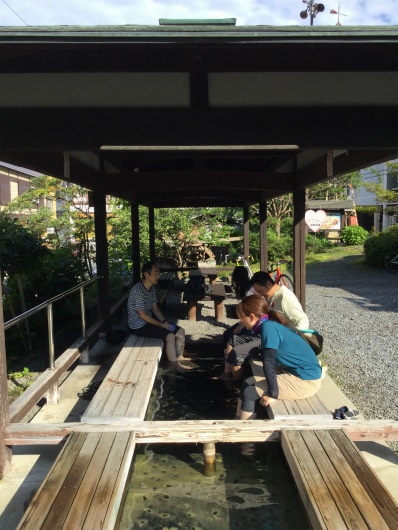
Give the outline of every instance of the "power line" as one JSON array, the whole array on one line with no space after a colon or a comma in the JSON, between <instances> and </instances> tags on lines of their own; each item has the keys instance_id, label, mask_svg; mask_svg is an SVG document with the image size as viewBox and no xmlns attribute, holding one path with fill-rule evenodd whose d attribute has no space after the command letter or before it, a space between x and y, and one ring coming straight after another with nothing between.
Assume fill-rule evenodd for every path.
<instances>
[{"instance_id":1,"label":"power line","mask_svg":"<svg viewBox=\"0 0 398 530\"><path fill-rule=\"evenodd\" d=\"M5 5L22 21L26 26L28 26L27 22L9 5L7 4L5 0L2 0Z\"/></svg>"}]
</instances>

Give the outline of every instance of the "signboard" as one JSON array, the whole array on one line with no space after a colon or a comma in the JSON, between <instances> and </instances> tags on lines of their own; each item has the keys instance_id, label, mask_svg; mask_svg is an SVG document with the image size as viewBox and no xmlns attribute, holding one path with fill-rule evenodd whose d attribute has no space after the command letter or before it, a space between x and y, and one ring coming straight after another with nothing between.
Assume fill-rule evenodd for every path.
<instances>
[{"instance_id":1,"label":"signboard","mask_svg":"<svg viewBox=\"0 0 398 530\"><path fill-rule=\"evenodd\" d=\"M321 229L326 230L341 230L341 222L342 214L338 212L328 212L327 214L327 218L324 222L321 228Z\"/></svg>"},{"instance_id":2,"label":"signboard","mask_svg":"<svg viewBox=\"0 0 398 530\"><path fill-rule=\"evenodd\" d=\"M323 224L327 218L327 215L325 211L321 210L317 210L316 212L313 210L308 210L305 214L305 221L309 228L314 232L316 232L320 230Z\"/></svg>"},{"instance_id":3,"label":"signboard","mask_svg":"<svg viewBox=\"0 0 398 530\"><path fill-rule=\"evenodd\" d=\"M315 210L308 210L305 215L305 221L308 226L313 232L317 232L320 230L341 230L341 213L337 212L333 212L327 213L322 210L313 211Z\"/></svg>"}]
</instances>

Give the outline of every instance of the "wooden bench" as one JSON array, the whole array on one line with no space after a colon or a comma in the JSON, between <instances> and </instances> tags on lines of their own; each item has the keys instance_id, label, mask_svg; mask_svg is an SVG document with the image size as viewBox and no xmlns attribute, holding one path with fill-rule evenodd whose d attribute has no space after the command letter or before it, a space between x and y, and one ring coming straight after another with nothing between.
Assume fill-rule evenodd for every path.
<instances>
[{"instance_id":1,"label":"wooden bench","mask_svg":"<svg viewBox=\"0 0 398 530\"><path fill-rule=\"evenodd\" d=\"M286 430L281 431L281 444L312 526L315 529L342 530L351 529L393 530L398 528L398 506L390 494L369 466L355 445L343 430L321 430L314 431Z\"/></svg>"},{"instance_id":2,"label":"wooden bench","mask_svg":"<svg viewBox=\"0 0 398 530\"><path fill-rule=\"evenodd\" d=\"M162 272L160 275L157 287L157 303L160 305L165 305L165 302L168 291L171 288L174 277L174 272Z\"/></svg>"},{"instance_id":3,"label":"wooden bench","mask_svg":"<svg viewBox=\"0 0 398 530\"><path fill-rule=\"evenodd\" d=\"M222 283L216 283L211 285L209 292L199 297L196 295L190 295L186 293L184 295L184 300L187 301L188 313L188 320L193 321L197 321L197 306L199 301L214 301L215 317L215 321L222 321L224 314L224 301L226 297L225 288Z\"/></svg>"},{"instance_id":4,"label":"wooden bench","mask_svg":"<svg viewBox=\"0 0 398 530\"><path fill-rule=\"evenodd\" d=\"M296 400L277 400L266 407L267 412L269 419L281 420L295 416L308 416L308 420L321 419L332 419L332 414L331 412L322 401L316 393L315 395L309 398Z\"/></svg>"},{"instance_id":5,"label":"wooden bench","mask_svg":"<svg viewBox=\"0 0 398 530\"><path fill-rule=\"evenodd\" d=\"M130 470L135 447L134 432L92 432L88 433L72 433L46 478L30 503L17 529L40 530L91 530L96 529L113 530L117 524L120 509L123 503L126 486L130 476ZM125 418L144 419L163 345L162 340L142 338L131 335L124 346L83 416L82 421L94 423L111 423Z\"/></svg>"}]
</instances>

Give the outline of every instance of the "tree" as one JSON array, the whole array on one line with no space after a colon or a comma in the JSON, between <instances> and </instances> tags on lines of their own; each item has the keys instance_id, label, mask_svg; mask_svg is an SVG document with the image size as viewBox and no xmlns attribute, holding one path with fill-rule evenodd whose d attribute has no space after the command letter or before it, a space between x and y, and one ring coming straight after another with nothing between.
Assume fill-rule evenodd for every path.
<instances>
[{"instance_id":1,"label":"tree","mask_svg":"<svg viewBox=\"0 0 398 530\"><path fill-rule=\"evenodd\" d=\"M94 221L92 216L90 215L86 189L82 187L56 178L43 175L32 180L32 188L10 202L4 210L10 213L16 213L20 214L19 223L31 233L43 239L48 247L53 249L70 246L75 240L78 246L77 251L90 276L94 276L89 251L89 241L94 229ZM54 210L54 201L56 201L57 209L56 216Z\"/></svg>"},{"instance_id":2,"label":"tree","mask_svg":"<svg viewBox=\"0 0 398 530\"><path fill-rule=\"evenodd\" d=\"M339 177L333 178L315 185L308 188L308 200L346 200L350 193L349 189L357 189L363 185L363 174L359 171L354 171L356 172L347 173Z\"/></svg>"},{"instance_id":3,"label":"tree","mask_svg":"<svg viewBox=\"0 0 398 530\"><path fill-rule=\"evenodd\" d=\"M386 203L385 212L390 215L398 214L398 189L389 190L384 188L382 184L382 175L380 171L370 168L370 171L378 178L378 182L374 183L365 183L364 186L368 191L375 193L376 197L376 201L380 204ZM387 168L388 178L398 180L398 162L387 162Z\"/></svg>"}]
</instances>

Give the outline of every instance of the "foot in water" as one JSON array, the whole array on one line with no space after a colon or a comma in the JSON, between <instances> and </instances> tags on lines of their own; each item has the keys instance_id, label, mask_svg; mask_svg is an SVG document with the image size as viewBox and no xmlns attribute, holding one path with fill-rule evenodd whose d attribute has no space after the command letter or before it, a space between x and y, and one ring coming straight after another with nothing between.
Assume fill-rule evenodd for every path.
<instances>
[{"instance_id":1,"label":"foot in water","mask_svg":"<svg viewBox=\"0 0 398 530\"><path fill-rule=\"evenodd\" d=\"M193 369L193 367L181 365L179 361L175 361L173 362L169 362L169 367L170 371L173 371L181 373L188 371Z\"/></svg>"}]
</instances>

